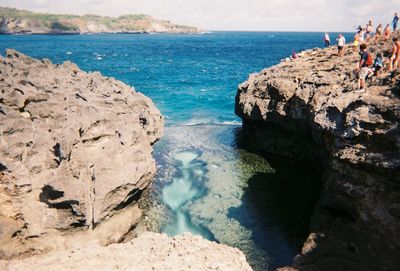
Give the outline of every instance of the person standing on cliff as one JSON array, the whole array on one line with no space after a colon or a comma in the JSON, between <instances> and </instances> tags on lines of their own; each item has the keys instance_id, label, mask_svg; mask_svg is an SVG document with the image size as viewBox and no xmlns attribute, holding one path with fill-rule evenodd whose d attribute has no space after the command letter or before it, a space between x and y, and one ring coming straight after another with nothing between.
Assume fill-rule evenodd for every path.
<instances>
[{"instance_id":1,"label":"person standing on cliff","mask_svg":"<svg viewBox=\"0 0 400 271\"><path fill-rule=\"evenodd\" d=\"M390 59L389 68L389 70L390 72L398 68L398 64L400 59L400 42L398 38L396 37L394 37L393 40L392 55Z\"/></svg>"},{"instance_id":2,"label":"person standing on cliff","mask_svg":"<svg viewBox=\"0 0 400 271\"><path fill-rule=\"evenodd\" d=\"M366 42L369 42L373 34L372 32L373 30L373 25L371 19L368 24L366 26Z\"/></svg>"},{"instance_id":3,"label":"person standing on cliff","mask_svg":"<svg viewBox=\"0 0 400 271\"><path fill-rule=\"evenodd\" d=\"M382 27L382 23L380 23L376 29L375 35L374 39L377 40L379 40L382 36L383 31Z\"/></svg>"},{"instance_id":4,"label":"person standing on cliff","mask_svg":"<svg viewBox=\"0 0 400 271\"><path fill-rule=\"evenodd\" d=\"M358 80L358 89L354 92L360 93L365 92L365 81L368 76L372 74L371 65L373 64L373 60L371 55L367 50L367 46L365 43L360 45L360 54L361 58L357 69L359 79Z\"/></svg>"},{"instance_id":5,"label":"person standing on cliff","mask_svg":"<svg viewBox=\"0 0 400 271\"><path fill-rule=\"evenodd\" d=\"M345 37L341 34L340 33L337 39L338 51L338 55L340 58L343 54L343 50L346 42Z\"/></svg>"},{"instance_id":6,"label":"person standing on cliff","mask_svg":"<svg viewBox=\"0 0 400 271\"><path fill-rule=\"evenodd\" d=\"M325 44L325 48L329 47L331 42L330 41L330 37L328 33L326 32L328 31L325 31L324 40Z\"/></svg>"},{"instance_id":7,"label":"person standing on cliff","mask_svg":"<svg viewBox=\"0 0 400 271\"><path fill-rule=\"evenodd\" d=\"M356 52L358 49L358 47L360 43L360 38L361 40L360 35L362 34L360 34L362 30L360 30L355 34L354 38L354 42L353 44L354 48L354 52Z\"/></svg>"},{"instance_id":8,"label":"person standing on cliff","mask_svg":"<svg viewBox=\"0 0 400 271\"><path fill-rule=\"evenodd\" d=\"M390 26L388 23L386 27L385 26L384 35L384 41L387 41L389 39L391 32Z\"/></svg>"},{"instance_id":9,"label":"person standing on cliff","mask_svg":"<svg viewBox=\"0 0 400 271\"><path fill-rule=\"evenodd\" d=\"M395 13L394 16L392 23L393 30L394 34L397 30L398 21L399 21L398 13Z\"/></svg>"},{"instance_id":10,"label":"person standing on cliff","mask_svg":"<svg viewBox=\"0 0 400 271\"><path fill-rule=\"evenodd\" d=\"M373 66L372 71L373 69L374 75L375 76L379 76L383 68L383 57L382 53L379 52L376 56Z\"/></svg>"}]
</instances>

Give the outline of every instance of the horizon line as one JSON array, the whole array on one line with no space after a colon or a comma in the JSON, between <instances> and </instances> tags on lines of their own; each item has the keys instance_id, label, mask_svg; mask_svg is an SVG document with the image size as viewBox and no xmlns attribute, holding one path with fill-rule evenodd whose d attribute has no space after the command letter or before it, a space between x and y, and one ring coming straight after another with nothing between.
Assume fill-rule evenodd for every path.
<instances>
[{"instance_id":1,"label":"horizon line","mask_svg":"<svg viewBox=\"0 0 400 271\"><path fill-rule=\"evenodd\" d=\"M108 15L102 15L94 13L82 13L76 12L78 13L58 12L49 12L39 11L32 9L18 8L14 6L10 6L0 5L0 8L5 8L14 9L19 11L23 11L41 14L46 14L74 16L84 17L85 16L97 16L102 17L117 18L125 16L134 15L142 15L150 17L159 20L172 22L174 24L179 24L170 19L154 17L153 15L144 13L125 13L121 15L116 16ZM325 31L315 30L251 30L247 29L243 30L231 29L205 29L200 26L194 25L184 25L186 26L195 27L205 32L287 32L310 33L324 33ZM327 31L331 33L351 33L356 32L355 28L354 31L348 30L350 31L336 31L338 30Z\"/></svg>"}]
</instances>

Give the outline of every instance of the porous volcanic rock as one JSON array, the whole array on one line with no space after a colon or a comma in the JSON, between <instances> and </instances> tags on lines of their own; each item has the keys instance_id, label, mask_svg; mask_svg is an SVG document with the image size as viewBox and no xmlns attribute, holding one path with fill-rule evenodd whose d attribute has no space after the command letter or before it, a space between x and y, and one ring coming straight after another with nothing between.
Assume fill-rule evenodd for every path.
<instances>
[{"instance_id":1,"label":"porous volcanic rock","mask_svg":"<svg viewBox=\"0 0 400 271\"><path fill-rule=\"evenodd\" d=\"M140 219L141 211L137 204L143 190L150 184L156 172L156 166L152 154L152 144L161 137L163 126L163 117L153 104L151 100L119 81L101 76L99 72L89 73L83 72L74 63L53 64L48 60L35 60L13 50L7 50L5 57L0 57L0 243L0 258L5 259L33 254L62 246L69 237L83 232L85 236L92 235L104 245L121 241Z\"/></svg>"},{"instance_id":2,"label":"porous volcanic rock","mask_svg":"<svg viewBox=\"0 0 400 271\"><path fill-rule=\"evenodd\" d=\"M310 234L302 250L294 261L293 268L300 270L398 270L400 263L400 123L400 70L367 80L367 93L355 93L357 82L354 72L360 56L351 48L347 48L343 57L338 59L336 48L307 50L299 59L284 62L259 73L250 75L248 81L240 85L236 98L236 114L243 119L243 129L252 150L263 154L268 157L280 157L314 167L321 172L322 192L311 219ZM374 56L379 51L388 57L390 43L381 41L372 44L369 49Z\"/></svg>"},{"instance_id":3,"label":"porous volcanic rock","mask_svg":"<svg viewBox=\"0 0 400 271\"><path fill-rule=\"evenodd\" d=\"M150 233L144 233L130 242L119 244L114 244L104 247L95 242L86 243L83 247L82 243L72 246L66 250L56 250L44 255L39 255L29 258L21 260L13 260L8 262L0 261L0 269L12 271L25 270L83 270L87 271L92 270L130 270L139 271L156 270L160 271L171 270L195 270L199 271L208 270L239 271L251 271L250 267L247 263L244 255L240 250L205 240L198 236L194 236L187 234L173 238L168 237L164 234Z\"/></svg>"}]
</instances>

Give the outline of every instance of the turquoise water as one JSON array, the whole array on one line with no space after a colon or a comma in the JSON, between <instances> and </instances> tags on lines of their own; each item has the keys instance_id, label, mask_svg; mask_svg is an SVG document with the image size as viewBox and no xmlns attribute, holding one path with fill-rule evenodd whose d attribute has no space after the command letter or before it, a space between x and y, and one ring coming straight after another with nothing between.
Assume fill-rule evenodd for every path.
<instances>
[{"instance_id":1,"label":"turquoise water","mask_svg":"<svg viewBox=\"0 0 400 271\"><path fill-rule=\"evenodd\" d=\"M322 33L217 32L203 35L78 35L66 36L44 35L20 36L0 35L0 52L4 52L4 48L14 48L28 55L39 58L48 58L58 63L68 60L75 62L82 69L88 71L98 71L107 76L112 76L132 86L152 99L167 119L167 125L175 125L199 123L228 123L240 121L233 115L234 98L238 83L247 79L249 73L256 72L264 68L275 64L291 54L293 50L297 51L322 45Z\"/></svg>"},{"instance_id":2,"label":"turquoise water","mask_svg":"<svg viewBox=\"0 0 400 271\"><path fill-rule=\"evenodd\" d=\"M238 247L244 251L255 270L264 270L290 263L304 240L315 196L313 189L304 189L315 179L311 173L285 165L276 164L242 150L237 143L241 120L234 115L234 99L238 84L246 80L249 74L278 63L294 51L322 46L322 33L229 32L218 32L204 35L80 35L62 36L56 35L0 36L0 53L6 48L14 48L28 55L39 58L48 58L57 64L69 59L86 71L100 71L103 75L115 77L150 97L166 118L165 136L155 147L155 154L158 164L159 171L152 193L152 205L148 215L149 228L173 235L187 231L201 235L208 239Z\"/></svg>"}]
</instances>

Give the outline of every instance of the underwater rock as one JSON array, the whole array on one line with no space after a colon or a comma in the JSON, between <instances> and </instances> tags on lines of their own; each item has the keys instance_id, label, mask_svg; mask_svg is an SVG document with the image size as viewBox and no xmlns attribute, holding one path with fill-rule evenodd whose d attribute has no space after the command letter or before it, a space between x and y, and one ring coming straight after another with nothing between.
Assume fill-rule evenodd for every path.
<instances>
[{"instance_id":1,"label":"underwater rock","mask_svg":"<svg viewBox=\"0 0 400 271\"><path fill-rule=\"evenodd\" d=\"M400 184L400 71L368 79L366 93L356 93L357 79L352 75L360 56L347 47L343 58L337 57L335 48L308 50L298 59L280 64L251 75L248 80L239 86L236 98L236 114L243 119L243 129L252 150L268 157L280 157L316 168L321 174L323 188L311 219L310 234L303 249L295 259L293 267L299 270L397 270L400 265L398 254L400 247L400 218L399 214ZM380 52L387 56L390 43L378 42L371 45L369 51L373 53Z\"/></svg>"}]
</instances>

